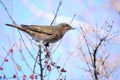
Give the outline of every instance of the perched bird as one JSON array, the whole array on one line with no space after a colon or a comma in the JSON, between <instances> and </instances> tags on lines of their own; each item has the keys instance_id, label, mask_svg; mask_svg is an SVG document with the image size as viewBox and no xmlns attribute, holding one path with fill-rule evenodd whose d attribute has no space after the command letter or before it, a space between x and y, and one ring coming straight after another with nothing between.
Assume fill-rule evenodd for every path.
<instances>
[{"instance_id":1,"label":"perched bird","mask_svg":"<svg viewBox=\"0 0 120 80\"><path fill-rule=\"evenodd\" d=\"M42 42L43 44L52 43L53 43L59 40L63 37L66 32L72 29L75 29L73 28L69 25L65 23L60 23L60 24L52 26L37 25L19 25L21 26L10 24L5 24L8 26L13 27L19 29L24 32L25 32L35 39L37 42Z\"/></svg>"}]
</instances>

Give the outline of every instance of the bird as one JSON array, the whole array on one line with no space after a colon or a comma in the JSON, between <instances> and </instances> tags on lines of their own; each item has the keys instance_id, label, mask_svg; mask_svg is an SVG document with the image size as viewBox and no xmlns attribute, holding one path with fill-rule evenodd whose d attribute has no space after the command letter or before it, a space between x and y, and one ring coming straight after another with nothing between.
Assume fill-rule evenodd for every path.
<instances>
[{"instance_id":1,"label":"bird","mask_svg":"<svg viewBox=\"0 0 120 80\"><path fill-rule=\"evenodd\" d=\"M51 26L47 25L23 25L25 24L20 25L8 24L4 24L11 27L16 28L28 34L34 39L35 39L36 42L41 42L41 44L45 44L54 43L60 40L65 34L67 32L70 30L72 30L76 28L72 28L69 24L65 23L61 23L56 25Z\"/></svg>"}]
</instances>

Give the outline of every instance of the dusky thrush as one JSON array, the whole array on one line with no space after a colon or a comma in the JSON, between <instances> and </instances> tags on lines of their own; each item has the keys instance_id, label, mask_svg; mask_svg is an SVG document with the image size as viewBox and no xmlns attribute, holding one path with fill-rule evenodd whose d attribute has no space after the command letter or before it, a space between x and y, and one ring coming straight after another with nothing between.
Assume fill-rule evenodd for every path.
<instances>
[{"instance_id":1,"label":"dusky thrush","mask_svg":"<svg viewBox=\"0 0 120 80\"><path fill-rule=\"evenodd\" d=\"M38 25L20 25L6 24L8 26L13 27L19 29L24 32L25 32L35 39L37 42L42 42L42 44L53 43L59 40L63 37L66 32L72 29L75 29L73 28L69 25L66 23L60 23L60 24L52 26Z\"/></svg>"}]
</instances>

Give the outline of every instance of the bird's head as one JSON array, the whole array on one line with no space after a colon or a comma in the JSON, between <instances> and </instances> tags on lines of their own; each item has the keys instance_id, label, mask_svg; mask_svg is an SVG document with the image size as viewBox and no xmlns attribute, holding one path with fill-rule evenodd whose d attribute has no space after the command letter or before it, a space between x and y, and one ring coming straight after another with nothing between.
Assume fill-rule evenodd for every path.
<instances>
[{"instance_id":1,"label":"bird's head","mask_svg":"<svg viewBox=\"0 0 120 80\"><path fill-rule=\"evenodd\" d=\"M58 26L59 30L60 30L64 33L63 34L70 30L74 30L76 28L72 28L69 24L65 23L62 23L58 24L59 28Z\"/></svg>"},{"instance_id":2,"label":"bird's head","mask_svg":"<svg viewBox=\"0 0 120 80\"><path fill-rule=\"evenodd\" d=\"M65 23L61 23L57 25L60 27L58 27L60 31L61 31L63 35L68 31L70 30L74 30L76 28L72 28L69 24Z\"/></svg>"}]
</instances>

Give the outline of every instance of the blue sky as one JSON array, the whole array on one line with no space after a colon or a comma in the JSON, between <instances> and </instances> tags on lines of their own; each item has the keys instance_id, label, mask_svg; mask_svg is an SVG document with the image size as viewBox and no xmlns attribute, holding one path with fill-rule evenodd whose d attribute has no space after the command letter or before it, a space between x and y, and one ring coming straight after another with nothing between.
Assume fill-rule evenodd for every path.
<instances>
[{"instance_id":1,"label":"blue sky","mask_svg":"<svg viewBox=\"0 0 120 80\"><path fill-rule=\"evenodd\" d=\"M114 5L115 4L117 5L114 0L66 0L62 0L63 2L58 13L58 16L55 22L55 24L57 24L63 22L70 23L75 13L77 15L71 25L72 27L79 28L80 24L84 25L84 24L88 25L87 27L89 31L91 25L95 25L95 22L97 22L98 26L103 26L103 25L106 20L109 22L113 21L115 22L113 30L118 30L120 27L120 14L117 13L120 11L119 7ZM18 25L21 24L31 24L46 25L50 25L51 22L55 14L56 10L58 6L58 1L60 0L12 0L6 1L8 0L2 0L2 1L6 6L7 8L14 20ZM81 56L77 53L76 47L78 43L78 38L79 32L77 31L69 31L64 37L60 45L53 55L53 60L55 60L55 61L60 57L58 64L62 66L67 61L65 68L67 69L68 73L66 73L67 77L68 80L79 80L82 76L83 80L85 78L84 74L88 75L89 76L90 75L83 72L85 71L78 69L86 66L84 62L80 60ZM0 64L3 62L4 58L7 54L4 51L2 47L5 47L7 51L11 48L14 43L16 44L15 40L16 40L19 48L20 48L20 44L24 53L24 55L30 67L33 68L34 62L34 61L28 53L25 48L22 42L21 41L20 36L17 29L10 28L6 26L5 27L5 23L12 23L2 5L0 3L0 30L2 34L1 36L0 34L0 60L1 58ZM16 45L13 49L15 50L12 56L21 67L22 67L22 71L17 71L16 67L12 60L8 56L9 62L4 64L3 67L5 68L4 70L0 72L1 76L4 72L8 77L11 76L17 72L19 77L22 78L23 73L24 74L29 75L32 73L31 71L22 59L22 54L20 54L17 48L17 46ZM119 49L120 41L120 35L119 37L115 39L116 49L113 49L113 52L115 52L115 55L112 55L113 57L120 56L120 47ZM36 56L37 55L33 49L33 48L31 44L23 33L22 34L25 41L25 42L34 56ZM50 75L50 80L54 80L56 79L55 74L53 73L58 73L53 70ZM77 57L72 56L68 61L67 60L69 56L70 57L72 52L76 53ZM35 49L37 49L36 45L35 47L34 45ZM28 75L28 80L29 80L29 76ZM118 0L118 4L120 1ZM55 46L56 44L52 45ZM56 43L59 44L59 43L60 42ZM10 66L10 68L7 67ZM37 69L39 69L38 66Z\"/></svg>"}]
</instances>

